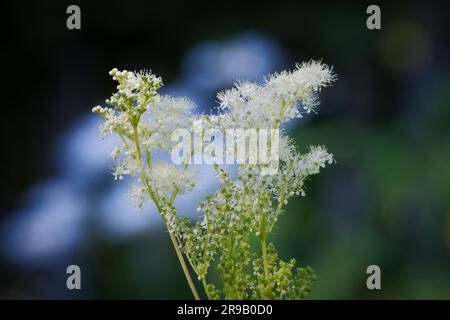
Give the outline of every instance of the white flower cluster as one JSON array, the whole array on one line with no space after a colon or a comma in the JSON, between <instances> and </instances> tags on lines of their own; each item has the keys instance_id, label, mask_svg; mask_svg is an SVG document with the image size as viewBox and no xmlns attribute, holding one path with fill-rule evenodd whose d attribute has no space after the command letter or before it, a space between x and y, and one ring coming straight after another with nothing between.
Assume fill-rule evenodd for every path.
<instances>
[{"instance_id":1,"label":"white flower cluster","mask_svg":"<svg viewBox=\"0 0 450 320\"><path fill-rule=\"evenodd\" d=\"M317 94L321 88L329 85L336 79L331 67L316 61L310 61L296 66L294 71L286 71L269 76L262 85L245 81L237 82L234 88L218 93L219 107L222 115L214 119L216 123L220 123L226 128L234 127L245 128L277 128L280 124L302 116L303 111L309 113L314 110L318 103Z\"/></svg>"},{"instance_id":2,"label":"white flower cluster","mask_svg":"<svg viewBox=\"0 0 450 320\"><path fill-rule=\"evenodd\" d=\"M140 123L140 129L142 132L142 142L144 147L148 149L155 147L170 153L175 143L171 139L172 133L177 129L183 128L186 129L191 130L194 122L198 117L192 113L196 110L196 104L186 98L175 98L167 96L162 96L156 95L151 105L144 114Z\"/></svg>"},{"instance_id":3,"label":"white flower cluster","mask_svg":"<svg viewBox=\"0 0 450 320\"><path fill-rule=\"evenodd\" d=\"M103 135L114 133L120 137L121 144L114 147L110 154L116 163L113 173L115 179L122 179L126 174L136 177L130 196L139 208L149 199L155 203L166 225L184 270L187 270L182 254L186 256L209 298L222 296L231 299L256 298L275 298L280 291L286 297L288 291L280 287L283 282L308 287L311 281L303 283L305 272L295 275L291 272L294 262L285 263L277 258L273 245L266 248L267 234L271 232L284 207L293 196L304 195L304 182L307 177L319 173L320 169L333 162L333 156L323 146L312 146L307 154L300 154L281 126L290 119L302 117L302 113L314 111L318 104L317 95L321 88L330 85L336 78L330 67L316 60L296 65L295 70L269 76L261 85L245 81L236 83L235 87L218 94L219 115L194 114L195 104L185 98L175 98L159 95L157 91L162 84L161 79L148 72L135 72L111 70L110 75L118 82L117 91L106 102L113 107L96 106L93 110L104 118L100 128ZM170 154L177 141L172 141L172 133L178 129L196 130L197 120L201 120L212 128L219 130L236 129L279 129L279 157L267 163L239 164L237 178L231 178L227 172L215 164L215 171L223 186L199 205L199 211L203 213L203 219L192 226L188 218L182 219L173 204L176 197L194 189L196 178L187 162L181 165L155 159L155 151L161 151ZM224 282L222 294L205 280L212 260L218 260L217 270ZM262 257L257 259L250 251L250 235L255 235L261 239ZM271 166L277 166L277 175L263 175L264 171ZM305 292L298 289L291 291L291 298L303 297ZM185 272L194 295L198 297L189 274ZM252 275L246 273L252 264L255 271Z\"/></svg>"},{"instance_id":4,"label":"white flower cluster","mask_svg":"<svg viewBox=\"0 0 450 320\"><path fill-rule=\"evenodd\" d=\"M108 103L118 106L127 104L127 99L137 102L138 107L141 104L146 102L147 95L152 95L156 94L156 90L163 84L161 78L155 76L148 71L144 71L137 73L125 70L120 72L116 67L108 73L118 82L117 88L118 92L112 96Z\"/></svg>"},{"instance_id":5,"label":"white flower cluster","mask_svg":"<svg viewBox=\"0 0 450 320\"><path fill-rule=\"evenodd\" d=\"M156 161L152 166L151 171L149 175L149 183L154 186L156 192L163 197L167 199L174 197L179 194L183 194L191 190L195 185L194 175L193 175L192 171L185 170L170 163L162 161Z\"/></svg>"},{"instance_id":6,"label":"white flower cluster","mask_svg":"<svg viewBox=\"0 0 450 320\"><path fill-rule=\"evenodd\" d=\"M326 164L333 164L333 155L327 152L326 148L322 146L311 146L308 153L301 156L296 165L296 168L301 176L306 176L320 173L320 168L324 168Z\"/></svg>"},{"instance_id":7,"label":"white flower cluster","mask_svg":"<svg viewBox=\"0 0 450 320\"><path fill-rule=\"evenodd\" d=\"M99 128L103 135L114 133L120 137L122 143L111 150L111 157L117 162L112 173L116 179L122 179L125 175L136 176L136 182L131 192L131 197L137 206L141 207L148 198L161 202L167 201L173 196L183 194L193 187L194 181L191 173L184 167L178 167L170 163L160 162L152 163L152 156L158 149L169 153L174 143L170 138L173 131L178 128L190 128L197 117L193 112L196 105L186 98L174 98L160 95L156 92L162 84L161 79L146 71L138 73L114 69L109 72L114 80L118 81L117 91L106 102L114 107L95 106L92 110L102 116L104 120Z\"/></svg>"}]
</instances>

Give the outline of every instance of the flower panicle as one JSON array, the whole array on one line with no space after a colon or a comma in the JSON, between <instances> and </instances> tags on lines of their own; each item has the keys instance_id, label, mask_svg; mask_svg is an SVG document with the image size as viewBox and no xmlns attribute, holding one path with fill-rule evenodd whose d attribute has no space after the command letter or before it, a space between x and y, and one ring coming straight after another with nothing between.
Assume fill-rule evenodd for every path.
<instances>
[{"instance_id":1,"label":"flower panicle","mask_svg":"<svg viewBox=\"0 0 450 320\"><path fill-rule=\"evenodd\" d=\"M120 138L110 153L115 163L112 173L116 180L121 180L126 176L134 176L134 182L130 190L130 196L136 207L142 208L148 199L153 201L165 223L194 296L198 297L182 256L186 257L209 298L246 299L303 299L309 292L316 275L309 267L295 269L295 260L284 261L279 258L273 245L265 242L291 198L304 194L304 184L308 177L319 173L322 168L334 162L334 156L323 146L310 146L309 151L303 154L298 152L293 139L288 136L283 125L292 119L301 118L304 113L316 112L319 102L318 95L322 88L329 86L337 79L332 67L318 61L311 60L297 65L294 70L277 73L267 76L263 82L237 81L233 88L217 93L219 115L196 114L196 105L187 98L159 95L158 90L162 85L162 80L147 70L135 72L114 68L109 73L118 84L116 92L106 101L111 107L96 106L91 110L102 117L100 131L104 136L113 133ZM174 204L176 198L191 191L196 187L198 176L187 160L177 165L158 156L162 153L171 154L176 143L171 138L176 129L187 129L190 133L199 131L198 120L202 120L208 128L223 130L232 129L279 129L279 156L266 163L246 164L239 165L236 177L215 163L213 170L220 182L220 187L199 204L197 211L203 216L196 223L180 215ZM213 264L224 283L218 290L206 277ZM255 236L261 240L261 257L251 250L251 241ZM274 165L278 174L267 175L262 173ZM192 150L188 150L184 156L190 157Z\"/></svg>"}]
</instances>

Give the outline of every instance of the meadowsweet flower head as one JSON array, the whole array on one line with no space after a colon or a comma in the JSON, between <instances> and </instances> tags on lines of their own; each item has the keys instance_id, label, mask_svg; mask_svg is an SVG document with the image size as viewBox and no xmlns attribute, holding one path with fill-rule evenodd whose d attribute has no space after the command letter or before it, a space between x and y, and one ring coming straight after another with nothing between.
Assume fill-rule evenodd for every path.
<instances>
[{"instance_id":1,"label":"meadowsweet flower head","mask_svg":"<svg viewBox=\"0 0 450 320\"><path fill-rule=\"evenodd\" d=\"M311 60L311 61L296 65L296 68L292 74L293 77L299 86L303 86L314 91L320 91L321 88L329 85L338 78L336 76L333 72L333 69L327 65L317 61Z\"/></svg>"},{"instance_id":2,"label":"meadowsweet flower head","mask_svg":"<svg viewBox=\"0 0 450 320\"><path fill-rule=\"evenodd\" d=\"M227 125L231 124L242 127L270 128L277 127L282 123L286 122L294 118L298 118L302 116L298 106L303 105L304 110L309 113L318 105L318 100L316 94L321 88L331 84L336 78L331 68L321 62L311 61L303 64L298 64L295 70L291 72L285 71L269 76L265 82L261 85L246 81L237 82L234 88L220 92L217 97L219 102L219 109L224 115L221 121Z\"/></svg>"},{"instance_id":3,"label":"meadowsweet flower head","mask_svg":"<svg viewBox=\"0 0 450 320\"><path fill-rule=\"evenodd\" d=\"M138 100L144 96L149 95L154 95L156 91L162 84L161 78L154 76L150 71L134 72L128 71L126 70L120 71L115 68L108 73L118 82L117 87L118 91L116 96L111 99L111 102L120 101L113 98L117 97L118 99L122 98L126 98L136 100Z\"/></svg>"},{"instance_id":4,"label":"meadowsweet flower head","mask_svg":"<svg viewBox=\"0 0 450 320\"><path fill-rule=\"evenodd\" d=\"M181 195L191 190L195 187L195 182L193 173L176 166L176 165L163 161L157 161L152 167L148 181L152 186L155 192L162 198L169 199L177 195Z\"/></svg>"},{"instance_id":5,"label":"meadowsweet flower head","mask_svg":"<svg viewBox=\"0 0 450 320\"><path fill-rule=\"evenodd\" d=\"M320 168L324 168L326 164L333 164L333 155L327 152L326 148L322 146L311 146L310 151L306 154L302 155L298 161L296 169L302 176L306 176L320 173Z\"/></svg>"},{"instance_id":6,"label":"meadowsweet flower head","mask_svg":"<svg viewBox=\"0 0 450 320\"><path fill-rule=\"evenodd\" d=\"M143 147L150 151L154 148L162 149L169 153L176 142L171 140L172 133L177 129L184 128L189 130L192 129L193 123L197 118L194 114L196 106L193 102L186 98L175 98L167 96L161 96L157 95L149 106L143 115L139 125L139 129L143 139L142 138Z\"/></svg>"},{"instance_id":7,"label":"meadowsweet flower head","mask_svg":"<svg viewBox=\"0 0 450 320\"><path fill-rule=\"evenodd\" d=\"M159 95L158 90L162 84L161 79L148 71L138 72L111 70L110 74L117 83L117 91L106 101L111 107L96 106L92 110L103 118L99 131L104 135L113 133L119 136L121 143L112 148L111 155L115 163L112 173L116 181L128 176L134 177L134 183L130 191L130 196L136 206L141 208L148 199L155 203L166 225L183 268L187 270L185 256L202 284L208 298L247 299L301 299L308 293L315 278L313 271L310 267L294 269L295 260L283 261L277 254L272 243L267 244L267 238L292 197L305 194L304 185L307 177L319 173L320 169L333 162L333 155L321 146L310 147L309 153L302 154L298 152L294 142L283 129L282 124L315 110L319 103L318 94L322 88L331 84L336 78L331 68L319 61L311 61L297 65L293 71L285 71L268 76L261 84L247 81L238 81L233 88L218 93L218 115L195 114L196 105L187 98L177 98ZM275 129L278 138L270 141L270 148L277 146L278 156L265 162L239 164L236 176L230 174L222 167L214 164L214 171L222 185L200 204L197 211L201 214L200 221L192 222L178 211L174 204L177 197L190 191L195 187L197 177L187 160L178 165L159 157L160 153L170 154L177 142L172 140L172 133L179 129L187 130L190 136L202 135L205 130L212 129L224 132L228 129ZM223 282L219 290L206 278L214 260L218 272ZM245 137L233 137L233 141L241 144L252 153L243 156L247 160L260 150ZM250 240L257 236L261 242L261 256L251 250ZM186 275L194 296L199 297L187 271ZM275 169L278 174L265 174L268 170ZM190 149L184 157L192 155ZM209 143L201 140L200 146Z\"/></svg>"}]
</instances>

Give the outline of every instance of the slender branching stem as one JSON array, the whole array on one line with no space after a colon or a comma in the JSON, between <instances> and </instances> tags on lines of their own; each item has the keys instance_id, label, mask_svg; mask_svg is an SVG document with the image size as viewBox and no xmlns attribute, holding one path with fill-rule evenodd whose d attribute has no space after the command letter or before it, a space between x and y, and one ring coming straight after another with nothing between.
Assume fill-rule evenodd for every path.
<instances>
[{"instance_id":1,"label":"slender branching stem","mask_svg":"<svg viewBox=\"0 0 450 320\"><path fill-rule=\"evenodd\" d=\"M200 300L200 297L190 274L184 258L181 252L179 247L178 242L173 234L169 229L167 221L163 215L163 219L166 225L171 241L176 252L178 258L183 270L185 277L194 296L196 300Z\"/></svg>"},{"instance_id":2,"label":"slender branching stem","mask_svg":"<svg viewBox=\"0 0 450 320\"><path fill-rule=\"evenodd\" d=\"M260 235L261 246L262 250L262 255L264 268L264 272L266 279L269 275L268 260L267 256L266 241L267 236L266 229L266 216L264 212L262 212L262 217Z\"/></svg>"},{"instance_id":3,"label":"slender branching stem","mask_svg":"<svg viewBox=\"0 0 450 320\"><path fill-rule=\"evenodd\" d=\"M141 178L145 184L150 197L153 201L162 217L167 229L171 241L175 250L183 271L183 272L191 290L196 300L200 300L200 297L190 274L183 255L180 250L178 242L176 238L170 229L166 218L163 214L162 208L157 199L153 191L147 181L146 177L143 175ZM138 155L137 153L139 161L143 161L139 142L139 138L137 130L137 124L133 128L135 143Z\"/></svg>"}]
</instances>

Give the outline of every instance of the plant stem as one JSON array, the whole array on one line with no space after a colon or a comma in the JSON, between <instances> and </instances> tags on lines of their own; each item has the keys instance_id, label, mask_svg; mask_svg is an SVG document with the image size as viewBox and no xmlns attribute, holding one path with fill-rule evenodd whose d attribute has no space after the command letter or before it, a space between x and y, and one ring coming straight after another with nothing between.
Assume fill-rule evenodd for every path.
<instances>
[{"instance_id":1,"label":"plant stem","mask_svg":"<svg viewBox=\"0 0 450 320\"><path fill-rule=\"evenodd\" d=\"M262 213L262 217L260 234L261 244L263 260L265 277L267 278L269 276L268 263L267 255L266 242L266 217L264 213Z\"/></svg>"},{"instance_id":2,"label":"plant stem","mask_svg":"<svg viewBox=\"0 0 450 320\"><path fill-rule=\"evenodd\" d=\"M146 185L148 194L155 204L163 219L170 237L171 241L176 252L178 258L183 270L185 276L191 290L196 300L200 300L200 297L195 287L194 283L190 274L183 256L179 248L177 240L170 230L168 225L167 220L163 214L161 214L163 212L161 206L158 202L152 189L149 185L147 180L144 174L141 175L142 182ZM138 120L134 125L132 122L134 140L137 152L137 157L138 161L143 161L139 142L138 127ZM151 162L148 162L149 167ZM174 197L177 196L175 192ZM149 154L146 155L149 156Z\"/></svg>"},{"instance_id":3,"label":"plant stem","mask_svg":"<svg viewBox=\"0 0 450 320\"><path fill-rule=\"evenodd\" d=\"M175 237L169 229L165 218L163 218L163 219L166 224L170 238L177 255L187 281L194 296L196 300L200 300L200 297L196 289L192 279L183 256L178 246L178 243Z\"/></svg>"},{"instance_id":4,"label":"plant stem","mask_svg":"<svg viewBox=\"0 0 450 320\"><path fill-rule=\"evenodd\" d=\"M211 300L211 297L208 290L206 281L204 277L203 276L201 280L206 294L208 298L208 300Z\"/></svg>"}]
</instances>

